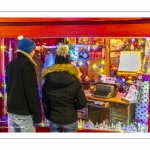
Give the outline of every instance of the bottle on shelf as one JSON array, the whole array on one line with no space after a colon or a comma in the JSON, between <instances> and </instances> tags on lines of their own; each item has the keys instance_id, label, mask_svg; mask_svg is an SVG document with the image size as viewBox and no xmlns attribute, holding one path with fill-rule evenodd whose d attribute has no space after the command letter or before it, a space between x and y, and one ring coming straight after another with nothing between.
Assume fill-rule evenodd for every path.
<instances>
[{"instance_id":1,"label":"bottle on shelf","mask_svg":"<svg viewBox=\"0 0 150 150\"><path fill-rule=\"evenodd\" d=\"M98 54L100 53L96 50L94 53L94 59L98 59Z\"/></svg>"}]
</instances>

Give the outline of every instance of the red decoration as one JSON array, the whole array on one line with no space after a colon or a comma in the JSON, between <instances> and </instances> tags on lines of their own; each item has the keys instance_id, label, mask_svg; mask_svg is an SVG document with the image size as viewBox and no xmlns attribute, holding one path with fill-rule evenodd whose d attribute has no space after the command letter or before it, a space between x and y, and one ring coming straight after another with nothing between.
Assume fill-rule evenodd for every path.
<instances>
[{"instance_id":1,"label":"red decoration","mask_svg":"<svg viewBox=\"0 0 150 150\"><path fill-rule=\"evenodd\" d=\"M119 92L124 93L125 92L123 87L120 83L120 85L118 89Z\"/></svg>"},{"instance_id":2,"label":"red decoration","mask_svg":"<svg viewBox=\"0 0 150 150\"><path fill-rule=\"evenodd\" d=\"M82 74L81 78L82 77L85 77L85 74L82 68L83 67L79 67L79 69Z\"/></svg>"}]
</instances>

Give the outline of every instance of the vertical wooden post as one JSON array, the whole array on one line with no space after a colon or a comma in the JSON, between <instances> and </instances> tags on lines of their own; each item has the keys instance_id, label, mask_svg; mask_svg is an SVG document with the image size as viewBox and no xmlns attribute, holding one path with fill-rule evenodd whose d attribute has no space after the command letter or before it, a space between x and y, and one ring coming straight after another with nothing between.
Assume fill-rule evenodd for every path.
<instances>
[{"instance_id":1,"label":"vertical wooden post","mask_svg":"<svg viewBox=\"0 0 150 150\"><path fill-rule=\"evenodd\" d=\"M9 61L9 56L10 55L9 52L10 54L9 49L10 42L9 44L10 40L9 38L5 38L5 39L4 43L5 41L4 45L6 46L5 52L4 50L4 55L5 61L4 65L8 65Z\"/></svg>"},{"instance_id":2,"label":"vertical wooden post","mask_svg":"<svg viewBox=\"0 0 150 150\"><path fill-rule=\"evenodd\" d=\"M0 68L0 92L2 92L2 68ZM0 121L2 117L2 97L0 97ZM1 42L2 42L0 37L0 66L2 63L2 55L1 52L2 54L1 46Z\"/></svg>"},{"instance_id":3,"label":"vertical wooden post","mask_svg":"<svg viewBox=\"0 0 150 150\"><path fill-rule=\"evenodd\" d=\"M18 44L17 39L14 39L14 43L13 54L13 58L14 60L17 56L17 52L16 51L18 47Z\"/></svg>"},{"instance_id":4,"label":"vertical wooden post","mask_svg":"<svg viewBox=\"0 0 150 150\"><path fill-rule=\"evenodd\" d=\"M0 70L0 90L3 95L2 89L4 88L2 88L4 73L4 46L3 48L4 44L4 41L3 40L5 39L1 38L0 39L0 67L1 65ZM3 103L3 97L0 97L0 118L2 121L3 111L3 106L2 101Z\"/></svg>"},{"instance_id":5,"label":"vertical wooden post","mask_svg":"<svg viewBox=\"0 0 150 150\"><path fill-rule=\"evenodd\" d=\"M105 39L106 43L105 41L106 46L105 57L105 74L108 76L110 76L110 39L108 38Z\"/></svg>"}]
</instances>

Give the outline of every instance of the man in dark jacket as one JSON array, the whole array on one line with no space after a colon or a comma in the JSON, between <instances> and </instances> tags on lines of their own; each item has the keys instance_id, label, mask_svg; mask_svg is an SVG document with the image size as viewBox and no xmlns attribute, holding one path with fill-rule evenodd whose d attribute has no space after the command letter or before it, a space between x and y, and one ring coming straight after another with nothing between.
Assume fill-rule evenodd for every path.
<instances>
[{"instance_id":1,"label":"man in dark jacket","mask_svg":"<svg viewBox=\"0 0 150 150\"><path fill-rule=\"evenodd\" d=\"M45 80L42 90L42 94L43 96L42 100L44 108L45 115L48 120L50 120L50 132L60 132L64 129L65 132L76 132L78 128L78 124L77 120L78 118L77 114L77 110L80 109L84 108L87 102L82 86L79 79L81 74L78 68L70 63L70 58L68 53L68 49L69 50L67 46L61 46L57 49L57 53L55 61L56 64L48 68L44 71L42 75Z\"/></svg>"},{"instance_id":2,"label":"man in dark jacket","mask_svg":"<svg viewBox=\"0 0 150 150\"><path fill-rule=\"evenodd\" d=\"M18 51L17 58L10 62L6 67L6 81L7 101L8 122L8 131L11 132L33 132L35 131L34 124L36 124L40 123L42 119L42 115L40 102L38 90L35 68L36 64L32 58L34 54L34 50L36 46L34 42L34 41L31 40L27 38L23 38L23 36L19 36L18 48L17 53Z\"/></svg>"}]
</instances>

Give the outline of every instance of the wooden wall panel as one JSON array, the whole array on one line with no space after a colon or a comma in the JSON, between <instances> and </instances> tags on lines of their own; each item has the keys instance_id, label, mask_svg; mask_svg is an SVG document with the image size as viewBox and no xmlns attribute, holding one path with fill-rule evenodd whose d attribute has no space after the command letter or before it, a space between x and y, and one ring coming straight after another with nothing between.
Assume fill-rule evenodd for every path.
<instances>
[{"instance_id":1,"label":"wooden wall panel","mask_svg":"<svg viewBox=\"0 0 150 150\"><path fill-rule=\"evenodd\" d=\"M150 23L146 23L148 24L123 24L103 25L61 25L33 26L0 26L0 37L16 37L21 34L25 36L26 37L56 37L54 38L63 37L143 37L150 36Z\"/></svg>"}]
</instances>

